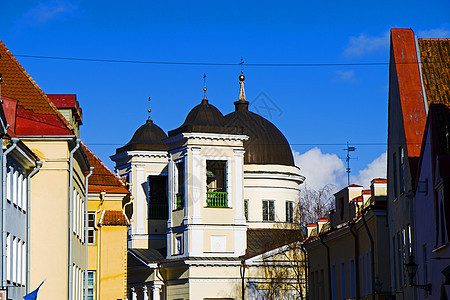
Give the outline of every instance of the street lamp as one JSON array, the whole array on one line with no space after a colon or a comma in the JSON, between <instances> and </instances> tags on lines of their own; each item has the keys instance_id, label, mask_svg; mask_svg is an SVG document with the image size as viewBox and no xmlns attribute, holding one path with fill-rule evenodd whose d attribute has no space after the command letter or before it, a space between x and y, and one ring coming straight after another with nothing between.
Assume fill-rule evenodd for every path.
<instances>
[{"instance_id":1,"label":"street lamp","mask_svg":"<svg viewBox=\"0 0 450 300\"><path fill-rule=\"evenodd\" d=\"M381 294L382 288L383 283L380 281L378 276L376 276L376 279L374 283L374 286L376 294Z\"/></svg>"},{"instance_id":2,"label":"street lamp","mask_svg":"<svg viewBox=\"0 0 450 300\"><path fill-rule=\"evenodd\" d=\"M431 284L418 285L413 282L413 280L416 274L418 267L414 260L414 255L410 255L408 263L405 264L405 266L408 276L410 280L410 284L408 284L412 287L416 287L420 289L424 289L427 292L431 294Z\"/></svg>"}]
</instances>

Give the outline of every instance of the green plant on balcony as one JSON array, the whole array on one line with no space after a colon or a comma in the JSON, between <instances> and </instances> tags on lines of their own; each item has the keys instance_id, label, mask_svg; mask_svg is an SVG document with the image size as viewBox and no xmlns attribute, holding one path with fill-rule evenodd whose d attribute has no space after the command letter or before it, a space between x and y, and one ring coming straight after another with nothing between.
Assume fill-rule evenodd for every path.
<instances>
[{"instance_id":1,"label":"green plant on balcony","mask_svg":"<svg viewBox=\"0 0 450 300\"><path fill-rule=\"evenodd\" d=\"M176 195L176 209L180 209L184 207L184 194L178 193Z\"/></svg>"},{"instance_id":2,"label":"green plant on balcony","mask_svg":"<svg viewBox=\"0 0 450 300\"><path fill-rule=\"evenodd\" d=\"M228 207L227 194L227 192L207 191L207 207Z\"/></svg>"}]
</instances>

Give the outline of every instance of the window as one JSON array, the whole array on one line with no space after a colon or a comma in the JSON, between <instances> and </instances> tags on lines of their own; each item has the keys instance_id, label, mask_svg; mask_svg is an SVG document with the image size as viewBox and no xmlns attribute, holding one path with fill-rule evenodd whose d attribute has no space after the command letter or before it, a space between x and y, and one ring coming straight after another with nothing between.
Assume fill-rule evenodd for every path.
<instances>
[{"instance_id":1,"label":"window","mask_svg":"<svg viewBox=\"0 0 450 300\"><path fill-rule=\"evenodd\" d=\"M167 183L167 176L148 176L148 219L167 219L168 217L167 190L168 192Z\"/></svg>"},{"instance_id":2,"label":"window","mask_svg":"<svg viewBox=\"0 0 450 300\"><path fill-rule=\"evenodd\" d=\"M275 212L274 201L272 200L263 200L262 205L263 203L263 221L274 221L275 219Z\"/></svg>"},{"instance_id":3,"label":"window","mask_svg":"<svg viewBox=\"0 0 450 300\"><path fill-rule=\"evenodd\" d=\"M95 213L89 212L88 215L88 231L87 229L88 234L87 238L88 240L88 244L91 245L95 245L95 224L96 218Z\"/></svg>"},{"instance_id":4,"label":"window","mask_svg":"<svg viewBox=\"0 0 450 300\"><path fill-rule=\"evenodd\" d=\"M90 300L95 300L95 271L87 271L87 299Z\"/></svg>"},{"instance_id":5,"label":"window","mask_svg":"<svg viewBox=\"0 0 450 300\"><path fill-rule=\"evenodd\" d=\"M398 289L397 288L397 273L396 256L396 247L395 234L392 238L393 252L392 251L393 255L393 276L394 290Z\"/></svg>"},{"instance_id":6,"label":"window","mask_svg":"<svg viewBox=\"0 0 450 300\"><path fill-rule=\"evenodd\" d=\"M184 181L185 183L184 174L184 162L182 161L177 163L176 162L177 180L177 187L176 202L175 209L180 209L184 207Z\"/></svg>"},{"instance_id":7,"label":"window","mask_svg":"<svg viewBox=\"0 0 450 300\"><path fill-rule=\"evenodd\" d=\"M340 277L341 283L341 299L345 300L346 298L346 290L345 273L345 264L343 261L340 266L340 273L341 279Z\"/></svg>"},{"instance_id":8,"label":"window","mask_svg":"<svg viewBox=\"0 0 450 300\"><path fill-rule=\"evenodd\" d=\"M6 278L9 282L11 279L11 234L9 233L7 233L6 250Z\"/></svg>"},{"instance_id":9,"label":"window","mask_svg":"<svg viewBox=\"0 0 450 300\"><path fill-rule=\"evenodd\" d=\"M404 150L403 146L400 146L399 150L400 160L400 172L399 176L400 176L399 180L400 186L400 192L402 195L405 191L404 178Z\"/></svg>"},{"instance_id":10,"label":"window","mask_svg":"<svg viewBox=\"0 0 450 300\"><path fill-rule=\"evenodd\" d=\"M398 278L399 288L403 286L403 263L404 263L402 254L401 235L399 231L397 234L397 254L398 272Z\"/></svg>"},{"instance_id":11,"label":"window","mask_svg":"<svg viewBox=\"0 0 450 300\"><path fill-rule=\"evenodd\" d=\"M286 201L286 222L291 223L293 223L294 219L293 214L294 210L293 209L293 202L291 201Z\"/></svg>"},{"instance_id":12,"label":"window","mask_svg":"<svg viewBox=\"0 0 450 300\"><path fill-rule=\"evenodd\" d=\"M331 272L331 290L332 300L336 300L336 274L335 265L332 265Z\"/></svg>"},{"instance_id":13,"label":"window","mask_svg":"<svg viewBox=\"0 0 450 300\"><path fill-rule=\"evenodd\" d=\"M247 199L245 200L244 201L244 213L246 221L248 221L248 204L249 200Z\"/></svg>"},{"instance_id":14,"label":"window","mask_svg":"<svg viewBox=\"0 0 450 300\"><path fill-rule=\"evenodd\" d=\"M356 296L355 276L355 264L354 259L351 259L350 262L350 267L349 271L350 275L349 277L350 283L350 298L355 298Z\"/></svg>"},{"instance_id":15,"label":"window","mask_svg":"<svg viewBox=\"0 0 450 300\"><path fill-rule=\"evenodd\" d=\"M227 173L226 175L227 167L227 161L209 160L206 163L206 179L207 201L207 207L228 207L227 190Z\"/></svg>"},{"instance_id":16,"label":"window","mask_svg":"<svg viewBox=\"0 0 450 300\"><path fill-rule=\"evenodd\" d=\"M397 177L397 160L396 153L393 153L393 176L394 182L393 180L394 192L394 199L397 199L398 197L398 186Z\"/></svg>"}]
</instances>

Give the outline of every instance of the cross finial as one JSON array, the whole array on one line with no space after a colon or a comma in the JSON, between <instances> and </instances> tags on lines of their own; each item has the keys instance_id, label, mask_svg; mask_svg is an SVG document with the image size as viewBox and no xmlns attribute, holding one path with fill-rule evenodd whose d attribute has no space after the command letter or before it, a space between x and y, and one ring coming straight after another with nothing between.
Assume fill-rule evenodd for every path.
<instances>
[{"instance_id":1,"label":"cross finial","mask_svg":"<svg viewBox=\"0 0 450 300\"><path fill-rule=\"evenodd\" d=\"M206 74L205 72L203 76L204 84L204 89L203 87L204 95L204 100L208 99L206 97L206 90L207 92L206 83Z\"/></svg>"},{"instance_id":2,"label":"cross finial","mask_svg":"<svg viewBox=\"0 0 450 300\"><path fill-rule=\"evenodd\" d=\"M242 56L241 59L241 63L240 61L241 69L241 76L243 73L243 67L244 61Z\"/></svg>"},{"instance_id":3,"label":"cross finial","mask_svg":"<svg viewBox=\"0 0 450 300\"><path fill-rule=\"evenodd\" d=\"M151 121L151 114L150 116L151 111L150 100L151 102L151 97L148 97L148 106L149 104L148 113L148 121Z\"/></svg>"}]
</instances>

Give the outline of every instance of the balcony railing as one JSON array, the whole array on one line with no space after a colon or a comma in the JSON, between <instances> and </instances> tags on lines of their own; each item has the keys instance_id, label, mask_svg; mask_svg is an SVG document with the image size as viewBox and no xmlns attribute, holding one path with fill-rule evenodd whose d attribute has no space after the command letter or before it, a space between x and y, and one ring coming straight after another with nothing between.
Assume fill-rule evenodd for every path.
<instances>
[{"instance_id":1,"label":"balcony railing","mask_svg":"<svg viewBox=\"0 0 450 300\"><path fill-rule=\"evenodd\" d=\"M168 205L164 203L149 203L149 219L168 219Z\"/></svg>"},{"instance_id":2,"label":"balcony railing","mask_svg":"<svg viewBox=\"0 0 450 300\"><path fill-rule=\"evenodd\" d=\"M184 207L184 194L177 193L176 196L176 209L180 209Z\"/></svg>"},{"instance_id":3,"label":"balcony railing","mask_svg":"<svg viewBox=\"0 0 450 300\"><path fill-rule=\"evenodd\" d=\"M227 192L223 192L207 191L207 207L228 207L227 198Z\"/></svg>"}]
</instances>

